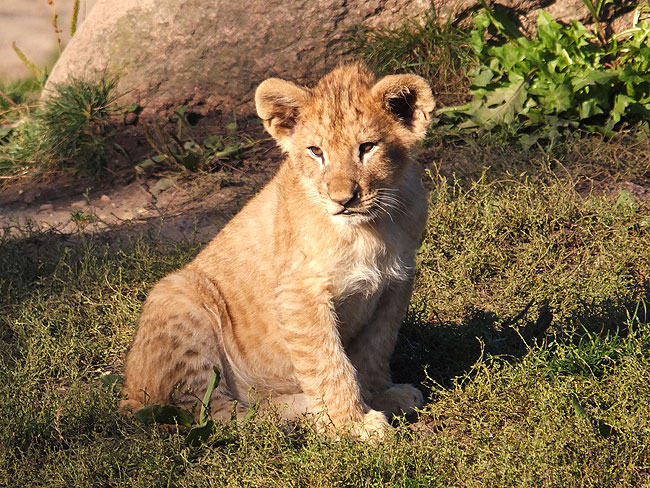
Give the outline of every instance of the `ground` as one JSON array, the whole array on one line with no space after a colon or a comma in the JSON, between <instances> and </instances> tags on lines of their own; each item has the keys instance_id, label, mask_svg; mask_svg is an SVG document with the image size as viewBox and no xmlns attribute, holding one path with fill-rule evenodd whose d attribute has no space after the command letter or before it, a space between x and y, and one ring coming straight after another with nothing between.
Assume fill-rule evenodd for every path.
<instances>
[{"instance_id":1,"label":"ground","mask_svg":"<svg viewBox=\"0 0 650 488\"><path fill-rule=\"evenodd\" d=\"M19 177L2 180L0 213L14 236L0 240L0 411L0 485L58 487L117 486L252 486L555 487L650 487L648 468L650 337L646 307L650 277L648 174L649 141L623 143L595 137L577 137L553 151L529 150L487 139L459 144L431 139L419 158L427 170L423 177L431 191L428 227L419 253L416 289L391 363L396 380L420 385L428 401L417 422L396 421L396 434L377 445L318 437L308 424L287 425L260 411L252 422L228 425L217 422L207 442L199 447L187 441L187 431L146 425L118 411L122 367L143 301L156 280L189 262L204 244L270 176L282 155L270 143L262 142L223 169L197 174L162 166L149 173L113 164L99 177L76 177L62 171L37 181ZM60 232L30 231L27 216Z\"/></svg>"},{"instance_id":2,"label":"ground","mask_svg":"<svg viewBox=\"0 0 650 488\"><path fill-rule=\"evenodd\" d=\"M210 239L271 176L281 160L281 153L271 142L261 142L252 153L242 156L242 160L233 162L234 166L223 171L190 173L162 167L150 172L138 172L131 166L94 176L80 177L71 173L59 172L36 178L8 178L0 183L0 228L15 228L31 222L43 230L51 229L65 233L76 231L79 222L88 232L109 228L164 224L162 228L165 235L174 241L196 232L203 239ZM252 135L259 137L259 130Z\"/></svg>"}]
</instances>

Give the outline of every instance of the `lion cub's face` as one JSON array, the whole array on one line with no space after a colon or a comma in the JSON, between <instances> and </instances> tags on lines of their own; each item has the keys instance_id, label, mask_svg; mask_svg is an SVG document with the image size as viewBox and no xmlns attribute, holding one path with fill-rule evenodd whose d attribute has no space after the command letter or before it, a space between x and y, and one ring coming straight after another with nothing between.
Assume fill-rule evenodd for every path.
<instances>
[{"instance_id":1,"label":"lion cub's face","mask_svg":"<svg viewBox=\"0 0 650 488\"><path fill-rule=\"evenodd\" d=\"M435 106L430 88L425 80L415 75L400 75L388 76L378 81L363 65L354 64L340 67L328 74L312 90L278 79L268 79L259 86L256 93L257 110L267 130L290 156L291 162L300 175L304 186L335 220L347 223L359 223L370 220L400 204L396 191L408 160L408 152L415 142L424 137L430 114Z\"/></svg>"}]
</instances>

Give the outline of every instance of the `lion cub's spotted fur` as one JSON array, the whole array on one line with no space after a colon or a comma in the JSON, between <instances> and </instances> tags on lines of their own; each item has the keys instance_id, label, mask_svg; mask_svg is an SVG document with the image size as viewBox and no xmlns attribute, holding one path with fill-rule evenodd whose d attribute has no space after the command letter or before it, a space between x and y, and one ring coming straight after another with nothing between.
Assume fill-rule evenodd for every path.
<instances>
[{"instance_id":1,"label":"lion cub's spotted fur","mask_svg":"<svg viewBox=\"0 0 650 488\"><path fill-rule=\"evenodd\" d=\"M425 224L426 203L416 164L409 158L409 150L424 134L434 103L429 86L422 78L412 75L387 76L379 81L361 64L338 67L311 89L277 79L268 79L257 88L255 106L267 129L289 156L274 177L189 265L158 282L144 305L136 337L126 363L123 408L135 410L146 404L190 404L203 395L214 365L223 377L210 402L214 415L230 415L232 399L245 407L260 397L288 407L291 413L326 412L321 418L363 437L388 425L384 413L407 411L422 404L422 394L411 385L392 383L388 364L410 295L414 269L414 256Z\"/></svg>"}]
</instances>

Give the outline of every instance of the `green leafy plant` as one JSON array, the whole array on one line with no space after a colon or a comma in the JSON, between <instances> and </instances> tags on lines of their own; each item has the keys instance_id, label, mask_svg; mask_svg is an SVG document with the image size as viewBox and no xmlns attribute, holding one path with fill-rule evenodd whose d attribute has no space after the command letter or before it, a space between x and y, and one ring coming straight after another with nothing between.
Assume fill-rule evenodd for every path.
<instances>
[{"instance_id":1,"label":"green leafy plant","mask_svg":"<svg viewBox=\"0 0 650 488\"><path fill-rule=\"evenodd\" d=\"M176 424L181 426L190 427L189 431L186 438L186 444L191 445L199 444L206 441L214 430L214 422L210 417L210 409L209 404L211 396L214 390L218 385L220 381L220 374L217 368L215 367L202 401L200 410L199 423L196 424L193 413L183 408L173 405L148 405L134 413L135 418L148 425L155 423L162 424Z\"/></svg>"},{"instance_id":2,"label":"green leafy plant","mask_svg":"<svg viewBox=\"0 0 650 488\"><path fill-rule=\"evenodd\" d=\"M631 124L640 124L646 128L650 109L650 79L647 74L650 69L650 21L639 21L622 37L613 36L604 48L587 28L575 20L566 25L556 22L548 12L540 11L537 22L537 33L534 39L528 40L504 13L485 9L475 18L475 29L472 33L471 44L481 63L471 72L473 101L465 105L445 108L439 111L442 127L470 130L504 128L507 132L520 137L524 143L533 143L540 137L554 138L565 128L578 128L611 136L615 131ZM488 29L494 30L497 40L487 40Z\"/></svg>"},{"instance_id":3,"label":"green leafy plant","mask_svg":"<svg viewBox=\"0 0 650 488\"><path fill-rule=\"evenodd\" d=\"M201 403L198 424L195 420L193 413L183 408L173 405L149 405L134 413L134 417L147 425L155 423L164 424L175 424L191 428L185 438L185 444L189 446L197 446L205 443L216 429L215 423L210 414L210 399L215 388L219 385L221 377L218 369L213 366L213 372ZM259 402L251 406L241 423L245 424L254 418L259 408ZM236 406L236 400L233 404L231 426L236 429L237 425Z\"/></svg>"},{"instance_id":4,"label":"green leafy plant","mask_svg":"<svg viewBox=\"0 0 650 488\"><path fill-rule=\"evenodd\" d=\"M145 128L145 135L156 154L138 163L136 170L143 170L156 164L167 163L191 171L210 170L218 166L228 166L227 161L233 159L252 148L261 141L256 141L245 135L238 133L238 127L236 118L230 123L225 126L227 133L223 135L210 134L196 136L197 131L190 123L187 117L187 108L183 106L174 110L173 121L176 127L174 132L165 132L159 124L154 124L151 132Z\"/></svg>"}]
</instances>

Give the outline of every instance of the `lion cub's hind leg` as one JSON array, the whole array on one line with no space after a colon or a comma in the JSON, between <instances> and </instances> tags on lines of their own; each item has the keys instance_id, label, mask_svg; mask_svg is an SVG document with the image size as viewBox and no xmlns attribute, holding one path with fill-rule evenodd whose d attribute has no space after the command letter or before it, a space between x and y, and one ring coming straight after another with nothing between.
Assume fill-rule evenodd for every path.
<instances>
[{"instance_id":1,"label":"lion cub's hind leg","mask_svg":"<svg viewBox=\"0 0 650 488\"><path fill-rule=\"evenodd\" d=\"M217 304L220 300L218 289L198 273L184 269L161 280L152 290L144 306L135 339L126 361L122 408L135 411L147 404L174 404L188 408L199 406L212 375L215 366L222 372L224 364L222 351L216 331L219 326L220 314ZM226 408L224 402L231 401L224 378L211 396L214 407Z\"/></svg>"}]
</instances>

